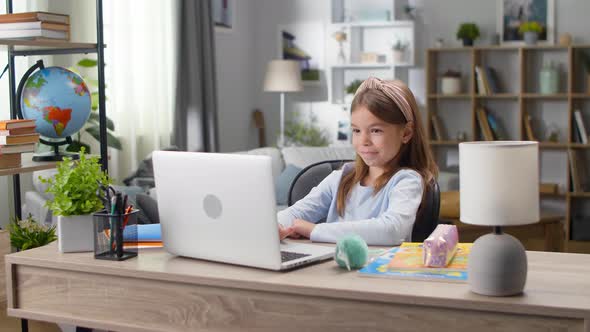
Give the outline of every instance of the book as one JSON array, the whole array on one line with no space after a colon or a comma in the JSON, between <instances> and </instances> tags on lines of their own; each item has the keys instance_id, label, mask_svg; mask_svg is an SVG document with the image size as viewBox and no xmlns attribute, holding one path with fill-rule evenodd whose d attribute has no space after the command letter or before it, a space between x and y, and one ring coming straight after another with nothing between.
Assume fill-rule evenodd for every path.
<instances>
[{"instance_id":1,"label":"book","mask_svg":"<svg viewBox=\"0 0 590 332\"><path fill-rule=\"evenodd\" d=\"M2 169L17 168L21 166L21 162L22 162L20 153L15 153L17 154L1 154L0 157L0 169Z\"/></svg>"},{"instance_id":2,"label":"book","mask_svg":"<svg viewBox=\"0 0 590 332\"><path fill-rule=\"evenodd\" d=\"M123 232L123 240L126 242L162 242L161 232L161 228L160 224L135 224L126 226Z\"/></svg>"},{"instance_id":3,"label":"book","mask_svg":"<svg viewBox=\"0 0 590 332\"><path fill-rule=\"evenodd\" d=\"M21 153L30 152L34 152L35 150L35 145L34 143L30 143L28 144L6 145L0 145L0 155L9 154Z\"/></svg>"},{"instance_id":4,"label":"book","mask_svg":"<svg viewBox=\"0 0 590 332\"><path fill-rule=\"evenodd\" d=\"M441 141L445 139L442 127L440 121L436 115L434 114L432 114L431 119L432 124L434 133L434 135L436 138L436 140Z\"/></svg>"},{"instance_id":5,"label":"book","mask_svg":"<svg viewBox=\"0 0 590 332\"><path fill-rule=\"evenodd\" d=\"M4 130L0 130L0 136L20 135L28 134L32 134L36 133L36 126L32 126L30 127L25 127L12 129Z\"/></svg>"},{"instance_id":6,"label":"book","mask_svg":"<svg viewBox=\"0 0 590 332\"><path fill-rule=\"evenodd\" d=\"M588 134L585 127L581 112L578 108L574 111L574 115L576 127L580 136L581 142L581 143L586 144L588 144Z\"/></svg>"},{"instance_id":7,"label":"book","mask_svg":"<svg viewBox=\"0 0 590 332\"><path fill-rule=\"evenodd\" d=\"M65 40L69 40L69 32L65 31L59 31L43 29L23 29L21 30L0 30L0 39L30 38L36 38L38 37L43 38Z\"/></svg>"},{"instance_id":8,"label":"book","mask_svg":"<svg viewBox=\"0 0 590 332\"><path fill-rule=\"evenodd\" d=\"M36 12L28 12L18 13L4 14L0 15L0 23L25 22L37 21L58 23L65 24L70 24L69 15L54 13L38 11Z\"/></svg>"},{"instance_id":9,"label":"book","mask_svg":"<svg viewBox=\"0 0 590 332\"><path fill-rule=\"evenodd\" d=\"M163 243L162 241L142 242L136 242L130 241L132 242L127 241L129 242L124 242L123 247L125 249L136 249L157 248L161 248L163 247Z\"/></svg>"},{"instance_id":10,"label":"book","mask_svg":"<svg viewBox=\"0 0 590 332\"><path fill-rule=\"evenodd\" d=\"M485 65L484 70L489 83L490 91L493 94L497 94L501 92L501 89L499 83L498 76L494 68Z\"/></svg>"},{"instance_id":11,"label":"book","mask_svg":"<svg viewBox=\"0 0 590 332\"><path fill-rule=\"evenodd\" d=\"M387 268L394 270L431 271L461 272L466 271L467 267L468 257L473 243L458 243L456 252L449 264L449 265L443 268L435 267L428 267L424 266L423 246L423 242L404 242L389 263Z\"/></svg>"},{"instance_id":12,"label":"book","mask_svg":"<svg viewBox=\"0 0 590 332\"><path fill-rule=\"evenodd\" d=\"M479 95L488 95L488 91L484 82L484 74L482 69L480 66L476 66L475 68L476 82L477 90Z\"/></svg>"},{"instance_id":13,"label":"book","mask_svg":"<svg viewBox=\"0 0 590 332\"><path fill-rule=\"evenodd\" d=\"M384 254L376 258L366 266L358 271L359 275L365 277L383 277L399 279L432 281L451 282L466 282L468 277L467 271L447 271L441 269L437 271L398 270L389 268L388 265L391 260L394 259L396 254L399 249L398 246L390 249Z\"/></svg>"},{"instance_id":14,"label":"book","mask_svg":"<svg viewBox=\"0 0 590 332\"><path fill-rule=\"evenodd\" d=\"M34 21L32 22L27 22L5 23L0 23L0 30L17 30L38 29L42 29L60 31L69 31L71 26L64 24L54 23L38 21Z\"/></svg>"},{"instance_id":15,"label":"book","mask_svg":"<svg viewBox=\"0 0 590 332\"><path fill-rule=\"evenodd\" d=\"M0 144L7 145L21 144L32 143L38 143L40 134L36 133L35 134L15 135L4 136L0 135Z\"/></svg>"},{"instance_id":16,"label":"book","mask_svg":"<svg viewBox=\"0 0 590 332\"><path fill-rule=\"evenodd\" d=\"M568 149L568 153L570 169L570 175L572 184L571 189L572 187L572 192L581 192L582 190L581 183L578 171L579 164L578 166L577 162L578 162L575 149Z\"/></svg>"},{"instance_id":17,"label":"book","mask_svg":"<svg viewBox=\"0 0 590 332\"><path fill-rule=\"evenodd\" d=\"M524 113L524 122L526 135L528 140L532 141L536 141L532 127L532 119L530 115L526 113Z\"/></svg>"},{"instance_id":18,"label":"book","mask_svg":"<svg viewBox=\"0 0 590 332\"><path fill-rule=\"evenodd\" d=\"M493 136L495 140L502 140L506 139L506 138L502 129L497 119L490 111L486 112L487 118L487 120Z\"/></svg>"},{"instance_id":19,"label":"book","mask_svg":"<svg viewBox=\"0 0 590 332\"><path fill-rule=\"evenodd\" d=\"M35 126L35 120L25 119L13 119L11 120L1 120L0 123L0 130L7 130L21 128L26 127L30 127Z\"/></svg>"},{"instance_id":20,"label":"book","mask_svg":"<svg viewBox=\"0 0 590 332\"><path fill-rule=\"evenodd\" d=\"M494 137L488 122L486 112L483 108L479 108L476 112L483 139L487 141L493 141Z\"/></svg>"}]
</instances>

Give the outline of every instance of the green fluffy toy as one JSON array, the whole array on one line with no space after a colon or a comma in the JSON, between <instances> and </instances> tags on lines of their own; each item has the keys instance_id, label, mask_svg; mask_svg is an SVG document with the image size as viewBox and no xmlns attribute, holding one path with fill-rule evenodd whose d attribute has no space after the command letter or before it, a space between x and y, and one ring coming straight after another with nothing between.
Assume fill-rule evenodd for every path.
<instances>
[{"instance_id":1,"label":"green fluffy toy","mask_svg":"<svg viewBox=\"0 0 590 332\"><path fill-rule=\"evenodd\" d=\"M349 270L362 268L367 262L368 258L368 247L365 241L359 235L349 235L338 240L335 253L335 260L341 268L345 268Z\"/></svg>"}]
</instances>

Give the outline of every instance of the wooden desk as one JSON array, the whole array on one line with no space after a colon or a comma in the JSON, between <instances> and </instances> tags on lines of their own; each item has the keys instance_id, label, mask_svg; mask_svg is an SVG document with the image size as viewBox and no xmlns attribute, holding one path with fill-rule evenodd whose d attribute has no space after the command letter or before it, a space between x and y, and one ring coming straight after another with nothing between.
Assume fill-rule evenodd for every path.
<instances>
[{"instance_id":1,"label":"wooden desk","mask_svg":"<svg viewBox=\"0 0 590 332\"><path fill-rule=\"evenodd\" d=\"M355 272L347 272L330 261L289 272L274 272L176 257L166 253L161 249L143 250L138 258L120 262L95 260L90 253L59 254L55 244L7 255L8 315L118 331L250 331L254 330L277 331L431 331L590 331L590 255L528 252L529 264L528 282L523 296L509 297L486 297L471 293L466 284L361 277Z\"/></svg>"},{"instance_id":2,"label":"wooden desk","mask_svg":"<svg viewBox=\"0 0 590 332\"><path fill-rule=\"evenodd\" d=\"M541 215L541 220L537 223L527 225L517 226L503 227L503 231L518 238L527 250L564 252L564 240L565 236L562 221L566 218L561 215L554 215L545 213ZM464 224L457 220L452 221L458 227L460 240L462 242L473 242L481 236L492 232L492 227L480 226Z\"/></svg>"}]
</instances>

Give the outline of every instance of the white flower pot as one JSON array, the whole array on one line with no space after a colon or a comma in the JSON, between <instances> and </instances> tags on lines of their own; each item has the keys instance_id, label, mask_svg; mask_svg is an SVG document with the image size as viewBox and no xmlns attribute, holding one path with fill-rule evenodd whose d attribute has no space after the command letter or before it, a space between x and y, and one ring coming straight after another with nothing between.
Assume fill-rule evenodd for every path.
<instances>
[{"instance_id":1,"label":"white flower pot","mask_svg":"<svg viewBox=\"0 0 590 332\"><path fill-rule=\"evenodd\" d=\"M404 58L404 53L406 52L399 50L393 50L392 56L393 60L392 58L393 63L403 63L405 59Z\"/></svg>"},{"instance_id":2,"label":"white flower pot","mask_svg":"<svg viewBox=\"0 0 590 332\"><path fill-rule=\"evenodd\" d=\"M75 216L57 216L57 223L58 247L60 252L66 253L69 252L83 252L94 251L94 240L93 215L77 215Z\"/></svg>"},{"instance_id":3,"label":"white flower pot","mask_svg":"<svg viewBox=\"0 0 590 332\"><path fill-rule=\"evenodd\" d=\"M441 82L441 93L444 94L459 94L461 90L461 82L460 78L454 77L442 77Z\"/></svg>"}]
</instances>

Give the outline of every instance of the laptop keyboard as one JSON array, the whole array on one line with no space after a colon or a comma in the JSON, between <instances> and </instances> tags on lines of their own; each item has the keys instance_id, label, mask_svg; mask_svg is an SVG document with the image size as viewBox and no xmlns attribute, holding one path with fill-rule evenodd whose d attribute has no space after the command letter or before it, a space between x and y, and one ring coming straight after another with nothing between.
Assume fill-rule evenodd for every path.
<instances>
[{"instance_id":1,"label":"laptop keyboard","mask_svg":"<svg viewBox=\"0 0 590 332\"><path fill-rule=\"evenodd\" d=\"M309 254L305 254L293 252L285 251L281 251L281 256L282 262L290 261L293 260L304 257L309 256L311 255Z\"/></svg>"}]
</instances>

